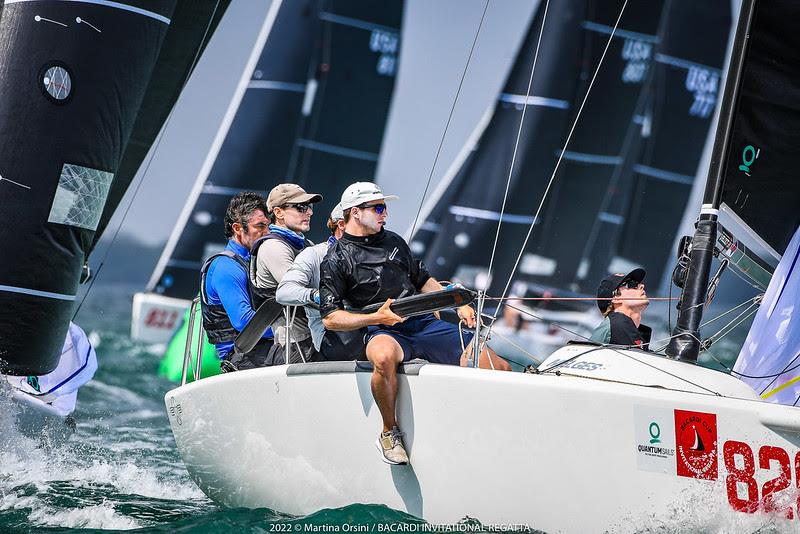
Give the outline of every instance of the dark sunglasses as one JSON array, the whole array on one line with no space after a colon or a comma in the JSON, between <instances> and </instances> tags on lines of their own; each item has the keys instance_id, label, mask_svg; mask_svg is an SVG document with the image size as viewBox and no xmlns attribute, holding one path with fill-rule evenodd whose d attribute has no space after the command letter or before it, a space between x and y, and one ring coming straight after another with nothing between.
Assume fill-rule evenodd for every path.
<instances>
[{"instance_id":1,"label":"dark sunglasses","mask_svg":"<svg viewBox=\"0 0 800 534\"><path fill-rule=\"evenodd\" d=\"M380 204L368 205L363 204L358 206L361 209L374 209L375 213L379 215L383 214L387 208L386 204L384 203L378 203Z\"/></svg>"},{"instance_id":2,"label":"dark sunglasses","mask_svg":"<svg viewBox=\"0 0 800 534\"><path fill-rule=\"evenodd\" d=\"M283 209L292 208L296 209L300 214L306 213L309 209L313 209L312 205L308 203L299 203L295 204L288 204L281 206Z\"/></svg>"},{"instance_id":3,"label":"dark sunglasses","mask_svg":"<svg viewBox=\"0 0 800 534\"><path fill-rule=\"evenodd\" d=\"M636 289L640 287L640 285L643 285L643 282L638 281L630 279L626 280L625 280L617 287L621 288Z\"/></svg>"}]
</instances>

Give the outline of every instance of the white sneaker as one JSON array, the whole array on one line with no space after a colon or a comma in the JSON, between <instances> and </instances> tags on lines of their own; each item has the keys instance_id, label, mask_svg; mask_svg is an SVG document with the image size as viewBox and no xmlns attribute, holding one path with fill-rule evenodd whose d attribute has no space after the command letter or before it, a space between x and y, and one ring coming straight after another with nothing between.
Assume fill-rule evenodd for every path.
<instances>
[{"instance_id":1,"label":"white sneaker","mask_svg":"<svg viewBox=\"0 0 800 534\"><path fill-rule=\"evenodd\" d=\"M408 465L409 459L403 444L402 439L403 434L395 425L391 430L380 434L376 442L376 446L381 453L381 457L384 462L393 465Z\"/></svg>"}]
</instances>

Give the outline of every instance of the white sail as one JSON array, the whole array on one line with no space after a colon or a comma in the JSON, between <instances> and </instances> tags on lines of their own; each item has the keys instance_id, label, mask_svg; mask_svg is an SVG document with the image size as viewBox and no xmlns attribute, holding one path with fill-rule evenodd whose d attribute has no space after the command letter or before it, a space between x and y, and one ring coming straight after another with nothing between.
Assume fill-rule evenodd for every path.
<instances>
[{"instance_id":1,"label":"white sail","mask_svg":"<svg viewBox=\"0 0 800 534\"><path fill-rule=\"evenodd\" d=\"M800 365L800 314L795 313L800 303L800 266L797 261L800 257L800 228L795 233L772 278L734 368L734 372L743 374L742 380L749 384L768 401L782 404L795 405L800 394L800 368L794 368ZM756 376L765 378L751 378Z\"/></svg>"}]
</instances>

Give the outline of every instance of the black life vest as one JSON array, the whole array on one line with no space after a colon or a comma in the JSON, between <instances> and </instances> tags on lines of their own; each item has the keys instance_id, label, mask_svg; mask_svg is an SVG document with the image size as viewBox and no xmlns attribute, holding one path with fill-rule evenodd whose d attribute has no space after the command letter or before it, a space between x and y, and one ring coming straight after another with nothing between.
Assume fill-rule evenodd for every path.
<instances>
[{"instance_id":1,"label":"black life vest","mask_svg":"<svg viewBox=\"0 0 800 534\"><path fill-rule=\"evenodd\" d=\"M212 262L218 257L223 256L230 258L237 262L247 274L248 268L248 264L246 260L232 251L228 250L225 250L213 255L206 260L201 269L200 285L201 309L203 325L209 340L212 344L216 344L228 342L233 342L239 332L234 328L227 313L222 304L209 304L206 289L206 279L208 270Z\"/></svg>"}]
</instances>

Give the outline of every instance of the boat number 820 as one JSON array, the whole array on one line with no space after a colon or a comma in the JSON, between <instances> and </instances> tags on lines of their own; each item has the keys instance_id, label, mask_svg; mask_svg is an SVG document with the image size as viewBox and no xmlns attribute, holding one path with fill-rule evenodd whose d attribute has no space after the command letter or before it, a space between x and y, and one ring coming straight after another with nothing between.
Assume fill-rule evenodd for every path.
<instances>
[{"instance_id":1,"label":"boat number 820","mask_svg":"<svg viewBox=\"0 0 800 534\"><path fill-rule=\"evenodd\" d=\"M758 451L758 468L762 470L771 470L776 463L779 468L779 475L763 483L760 489L755 478L756 470L756 459L752 450L748 444L737 441L726 441L723 447L724 462L728 474L726 478L726 487L729 503L736 510L747 513L754 513L760 509L765 512L778 514L788 519L794 519L795 513L791 505L794 504L800 511L800 492L798 490L797 503L790 503L784 498L780 498L778 494L790 486L792 479L792 467L789 454L783 448L772 446L762 446ZM800 490L800 453L799 451L794 458L795 486Z\"/></svg>"}]
</instances>

